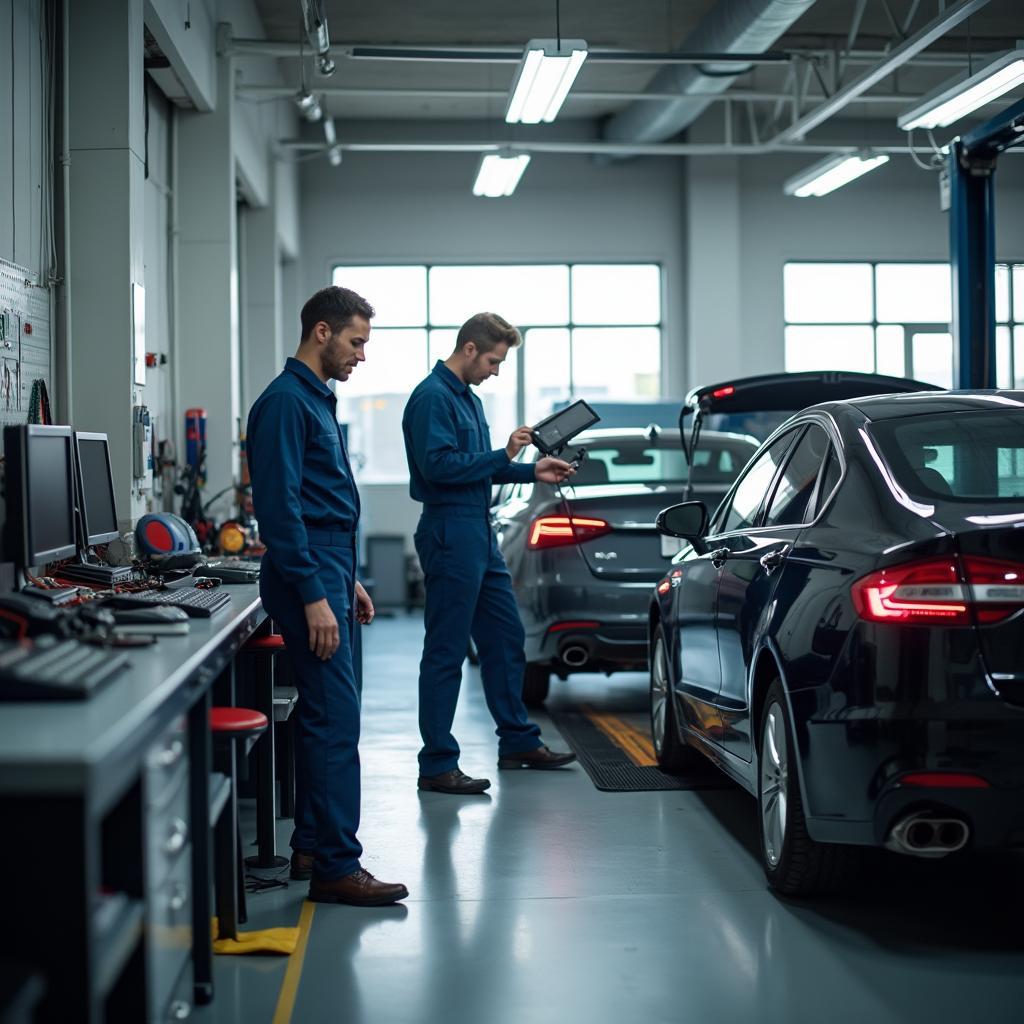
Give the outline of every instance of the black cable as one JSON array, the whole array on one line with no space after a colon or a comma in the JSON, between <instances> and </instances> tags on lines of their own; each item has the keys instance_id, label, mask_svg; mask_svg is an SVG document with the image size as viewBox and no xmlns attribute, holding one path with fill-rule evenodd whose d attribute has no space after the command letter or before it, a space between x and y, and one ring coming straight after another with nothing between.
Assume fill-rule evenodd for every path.
<instances>
[{"instance_id":1,"label":"black cable","mask_svg":"<svg viewBox=\"0 0 1024 1024\"><path fill-rule=\"evenodd\" d=\"M556 0L556 38L558 51L561 49L560 11L560 0Z\"/></svg>"}]
</instances>

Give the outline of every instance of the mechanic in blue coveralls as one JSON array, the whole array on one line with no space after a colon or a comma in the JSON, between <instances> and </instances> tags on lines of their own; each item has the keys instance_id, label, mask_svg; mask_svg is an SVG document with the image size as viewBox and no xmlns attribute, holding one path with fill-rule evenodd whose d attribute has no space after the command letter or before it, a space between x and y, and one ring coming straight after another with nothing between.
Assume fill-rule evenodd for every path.
<instances>
[{"instance_id":1,"label":"mechanic in blue coveralls","mask_svg":"<svg viewBox=\"0 0 1024 1024\"><path fill-rule=\"evenodd\" d=\"M529 427L516 428L503 448L492 450L481 401L471 389L497 374L510 349L520 344L519 331L493 312L471 316L459 331L454 351L414 389L404 411L403 426L412 498L424 505L414 541L425 576L425 639L419 677L419 723L423 744L419 757L419 789L454 794L483 793L491 781L463 774L458 765L460 749L451 732L470 635L477 646L485 700L498 729L498 768L558 768L576 759L574 753L550 751L542 742L538 726L529 721L521 695L525 665L524 632L513 593L510 576L489 521L491 483L534 481L560 483L573 472L567 462L547 456L532 464L512 463L514 456L532 441Z\"/></svg>"},{"instance_id":2,"label":"mechanic in blue coveralls","mask_svg":"<svg viewBox=\"0 0 1024 1024\"><path fill-rule=\"evenodd\" d=\"M360 866L361 847L356 836L360 813L360 766L358 750L361 696L352 661L355 620L368 624L373 618L373 602L355 578L355 540L360 504L328 380L346 381L365 356L374 311L364 298L345 288L329 287L314 294L301 310L301 340L295 356L255 402L248 420L247 449L255 510L266 549L259 583L263 605L284 638L299 693L296 744L296 806L291 878L310 879L310 900L368 906L391 904L408 896L405 885L380 882Z\"/></svg>"}]
</instances>

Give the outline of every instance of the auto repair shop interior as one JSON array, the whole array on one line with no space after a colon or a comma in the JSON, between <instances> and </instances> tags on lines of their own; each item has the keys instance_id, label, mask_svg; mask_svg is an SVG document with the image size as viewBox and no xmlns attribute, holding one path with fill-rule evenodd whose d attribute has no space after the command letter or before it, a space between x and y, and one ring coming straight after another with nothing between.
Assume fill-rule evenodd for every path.
<instances>
[{"instance_id":1,"label":"auto repair shop interior","mask_svg":"<svg viewBox=\"0 0 1024 1024\"><path fill-rule=\"evenodd\" d=\"M0 578L0 822L7 909L0 939L0 1017L4 1022L488 1024L565 1021L1019 1022L1024 968L1024 164L1024 9L1019 0L431 0L0 0L0 418L3 428Z\"/></svg>"}]
</instances>

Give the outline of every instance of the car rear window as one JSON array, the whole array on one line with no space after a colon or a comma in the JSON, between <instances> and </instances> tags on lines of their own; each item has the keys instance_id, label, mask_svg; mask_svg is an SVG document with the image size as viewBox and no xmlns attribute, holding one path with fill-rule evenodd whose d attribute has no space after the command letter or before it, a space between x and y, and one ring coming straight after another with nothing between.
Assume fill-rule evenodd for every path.
<instances>
[{"instance_id":1,"label":"car rear window","mask_svg":"<svg viewBox=\"0 0 1024 1024\"><path fill-rule=\"evenodd\" d=\"M924 415L874 422L870 429L899 484L910 494L942 500L986 501L1020 504L1024 497L1024 410L996 409L943 415Z\"/></svg>"},{"instance_id":2,"label":"car rear window","mask_svg":"<svg viewBox=\"0 0 1024 1024\"><path fill-rule=\"evenodd\" d=\"M587 456L572 480L575 487L601 484L682 483L688 479L688 469L684 455L679 446L641 440L625 440L620 442L601 442L587 445ZM737 439L734 443L702 439L695 456L694 483L730 485L757 448L754 444Z\"/></svg>"}]
</instances>

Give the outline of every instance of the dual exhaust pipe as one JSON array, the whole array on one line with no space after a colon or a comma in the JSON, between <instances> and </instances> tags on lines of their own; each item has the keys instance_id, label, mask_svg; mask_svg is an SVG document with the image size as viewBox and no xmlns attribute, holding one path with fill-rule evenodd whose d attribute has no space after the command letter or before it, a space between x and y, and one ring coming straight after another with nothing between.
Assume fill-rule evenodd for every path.
<instances>
[{"instance_id":1,"label":"dual exhaust pipe","mask_svg":"<svg viewBox=\"0 0 1024 1024\"><path fill-rule=\"evenodd\" d=\"M958 818L938 817L926 811L917 811L902 817L890 831L884 847L895 852L925 858L940 858L965 848L970 835L970 829L966 822Z\"/></svg>"}]
</instances>

